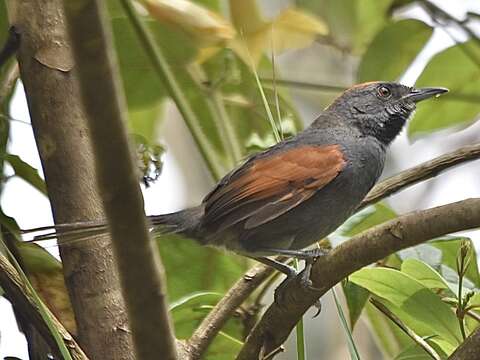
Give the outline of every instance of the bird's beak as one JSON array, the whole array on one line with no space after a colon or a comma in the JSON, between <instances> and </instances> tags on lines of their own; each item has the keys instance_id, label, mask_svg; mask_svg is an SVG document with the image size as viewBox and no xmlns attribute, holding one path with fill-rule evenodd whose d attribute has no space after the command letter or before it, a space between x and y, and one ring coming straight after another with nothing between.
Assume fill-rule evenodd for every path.
<instances>
[{"instance_id":1,"label":"bird's beak","mask_svg":"<svg viewBox=\"0 0 480 360\"><path fill-rule=\"evenodd\" d=\"M426 88L422 88L416 89L417 88L412 88L409 94L405 95L404 98L417 102L436 96L438 96L449 91L448 89L439 87L430 87Z\"/></svg>"}]
</instances>

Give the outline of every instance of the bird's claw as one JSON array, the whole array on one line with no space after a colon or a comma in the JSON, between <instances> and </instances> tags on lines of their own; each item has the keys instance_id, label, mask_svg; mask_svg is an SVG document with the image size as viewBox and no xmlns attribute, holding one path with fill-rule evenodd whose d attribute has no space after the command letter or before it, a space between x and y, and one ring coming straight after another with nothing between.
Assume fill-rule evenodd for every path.
<instances>
[{"instance_id":1,"label":"bird's claw","mask_svg":"<svg viewBox=\"0 0 480 360\"><path fill-rule=\"evenodd\" d=\"M283 307L286 303L287 297L287 289L289 285L292 281L297 281L304 290L313 291L320 291L320 289L313 286L312 280L310 278L313 265L318 257L326 255L327 251L324 249L318 248L314 249L305 251L302 257L305 261L306 265L303 271L299 272L292 268L291 274L287 274L287 278L279 285L275 291L274 299L276 304ZM314 304L318 311L314 316L314 317L318 316L321 310L321 302L319 298Z\"/></svg>"},{"instance_id":2,"label":"bird's claw","mask_svg":"<svg viewBox=\"0 0 480 360\"><path fill-rule=\"evenodd\" d=\"M291 282L294 281L299 283L302 289L309 291L317 291L321 290L313 286L308 269L305 269L301 272L293 272L289 275L287 275L287 278L275 289L274 298L275 303L281 307L285 307L287 300L288 291L287 290ZM321 303L319 298L314 304L314 305L318 310L314 318L320 313L321 307Z\"/></svg>"}]
</instances>

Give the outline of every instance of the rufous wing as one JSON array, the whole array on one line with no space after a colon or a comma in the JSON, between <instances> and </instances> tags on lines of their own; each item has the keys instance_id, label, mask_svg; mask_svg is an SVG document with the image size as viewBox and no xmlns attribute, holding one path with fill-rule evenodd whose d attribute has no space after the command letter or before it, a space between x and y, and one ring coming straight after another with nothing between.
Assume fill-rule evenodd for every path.
<instances>
[{"instance_id":1,"label":"rufous wing","mask_svg":"<svg viewBox=\"0 0 480 360\"><path fill-rule=\"evenodd\" d=\"M247 163L235 172L208 195L204 201L205 209L204 223L209 224L216 224L219 229L224 229L246 219L244 227L250 229L266 223L278 217L307 200L319 190L332 181L345 167L346 161L339 145L328 145L322 146L306 145L278 153L274 155L255 159Z\"/></svg>"}]
</instances>

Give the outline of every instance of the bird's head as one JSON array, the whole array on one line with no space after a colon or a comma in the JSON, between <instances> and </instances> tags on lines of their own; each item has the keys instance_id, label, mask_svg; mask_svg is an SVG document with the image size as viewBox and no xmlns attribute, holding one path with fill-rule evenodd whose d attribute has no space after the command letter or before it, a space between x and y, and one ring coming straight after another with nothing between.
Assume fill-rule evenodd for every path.
<instances>
[{"instance_id":1,"label":"bird's head","mask_svg":"<svg viewBox=\"0 0 480 360\"><path fill-rule=\"evenodd\" d=\"M378 140L387 145L399 134L409 117L413 115L417 102L445 93L449 89L441 88L415 88L392 82L372 82L356 85L348 89L342 94L328 107L326 111L333 111L341 116L346 121L360 129L360 131L366 135L375 136Z\"/></svg>"}]
</instances>

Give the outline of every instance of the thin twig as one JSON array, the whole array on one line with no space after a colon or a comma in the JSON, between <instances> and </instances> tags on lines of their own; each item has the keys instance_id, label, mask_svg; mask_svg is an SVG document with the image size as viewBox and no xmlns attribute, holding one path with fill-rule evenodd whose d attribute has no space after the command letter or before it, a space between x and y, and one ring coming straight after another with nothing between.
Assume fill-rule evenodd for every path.
<instances>
[{"instance_id":1,"label":"thin twig","mask_svg":"<svg viewBox=\"0 0 480 360\"><path fill-rule=\"evenodd\" d=\"M189 340L187 344L191 347L189 360L196 359L200 359L203 354L215 336L234 312L261 283L273 273L273 269L262 264L258 264L247 272L242 278L235 283L220 301L204 319Z\"/></svg>"},{"instance_id":2,"label":"thin twig","mask_svg":"<svg viewBox=\"0 0 480 360\"><path fill-rule=\"evenodd\" d=\"M280 346L278 347L269 353L262 357L262 360L270 360L274 358L274 357L280 353L284 352L285 350L283 346Z\"/></svg>"},{"instance_id":3,"label":"thin twig","mask_svg":"<svg viewBox=\"0 0 480 360\"><path fill-rule=\"evenodd\" d=\"M376 308L386 316L404 332L416 343L431 357L436 360L441 360L441 357L437 353L422 337L418 335L411 329L407 326L394 314L386 307L380 302L374 298L371 298L370 301L375 308Z\"/></svg>"},{"instance_id":4,"label":"thin twig","mask_svg":"<svg viewBox=\"0 0 480 360\"><path fill-rule=\"evenodd\" d=\"M436 158L404 171L383 181L375 186L368 194L362 202L358 209L359 210L399 191L407 187L436 176L443 171L450 169L457 165L480 158L480 144L475 144L462 147L454 151L440 156Z\"/></svg>"},{"instance_id":5,"label":"thin twig","mask_svg":"<svg viewBox=\"0 0 480 360\"><path fill-rule=\"evenodd\" d=\"M342 92L348 88L348 86L343 87L343 86L330 85L290 79L275 79L275 82L277 86L291 87L295 88L315 91L337 93ZM477 104L480 100L480 96L472 94L465 94L454 92L447 97L451 100L459 100L465 102L473 103ZM268 77L260 77L261 81L268 84L273 86L274 79Z\"/></svg>"},{"instance_id":6,"label":"thin twig","mask_svg":"<svg viewBox=\"0 0 480 360\"><path fill-rule=\"evenodd\" d=\"M458 40L456 38L440 19L441 18L446 20L449 22L454 24L465 32L468 36L470 38L475 41L477 45L480 45L480 40L475 33L468 28L465 23L460 21L433 3L425 0L421 3L428 13L434 22L439 25L442 29L455 43L464 53L468 57L480 68L480 59L475 52L470 50L467 46Z\"/></svg>"},{"instance_id":7,"label":"thin twig","mask_svg":"<svg viewBox=\"0 0 480 360\"><path fill-rule=\"evenodd\" d=\"M480 322L480 315L475 312L471 310L468 310L466 313L466 315L470 316L470 317L478 322Z\"/></svg>"},{"instance_id":8,"label":"thin twig","mask_svg":"<svg viewBox=\"0 0 480 360\"><path fill-rule=\"evenodd\" d=\"M282 79L266 77L260 77L261 82L264 83L276 84L278 86L289 86L306 89L313 90L338 93L344 91L348 88L346 87L333 85L314 83L310 82Z\"/></svg>"}]
</instances>

